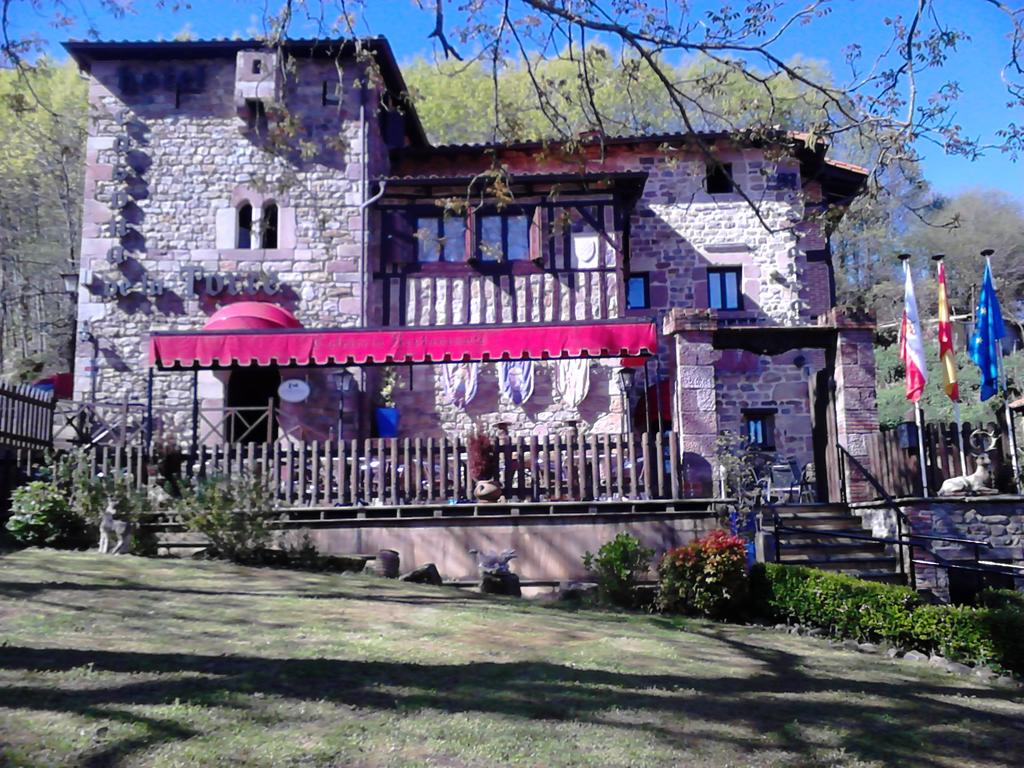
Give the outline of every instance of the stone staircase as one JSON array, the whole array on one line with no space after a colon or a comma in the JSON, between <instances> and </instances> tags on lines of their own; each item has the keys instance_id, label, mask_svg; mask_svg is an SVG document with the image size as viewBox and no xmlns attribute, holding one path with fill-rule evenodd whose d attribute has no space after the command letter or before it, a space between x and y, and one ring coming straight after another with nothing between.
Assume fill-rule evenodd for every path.
<instances>
[{"instance_id":1,"label":"stone staircase","mask_svg":"<svg viewBox=\"0 0 1024 768\"><path fill-rule=\"evenodd\" d=\"M845 504L808 504L776 506L779 525L791 530L778 531L781 563L808 566L825 570L847 573L865 579L890 583L904 583L895 548L881 542L844 538L827 534L852 534L858 536L871 537L871 531L864 528L860 517L852 513Z\"/></svg>"}]
</instances>

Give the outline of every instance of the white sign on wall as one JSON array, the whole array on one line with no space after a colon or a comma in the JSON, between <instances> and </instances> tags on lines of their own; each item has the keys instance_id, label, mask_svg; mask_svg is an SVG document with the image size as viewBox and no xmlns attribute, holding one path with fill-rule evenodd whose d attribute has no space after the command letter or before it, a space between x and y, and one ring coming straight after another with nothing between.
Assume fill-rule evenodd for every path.
<instances>
[{"instance_id":1,"label":"white sign on wall","mask_svg":"<svg viewBox=\"0 0 1024 768\"><path fill-rule=\"evenodd\" d=\"M278 389L278 394L282 401L293 403L297 403L305 401L309 396L311 390L309 384L305 381L301 379L290 379L282 382Z\"/></svg>"}]
</instances>

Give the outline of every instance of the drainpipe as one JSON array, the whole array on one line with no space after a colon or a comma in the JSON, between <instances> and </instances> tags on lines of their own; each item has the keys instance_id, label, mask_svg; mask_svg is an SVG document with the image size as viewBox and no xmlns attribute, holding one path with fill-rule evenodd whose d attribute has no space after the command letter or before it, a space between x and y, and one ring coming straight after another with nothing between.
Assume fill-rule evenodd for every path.
<instances>
[{"instance_id":1,"label":"drainpipe","mask_svg":"<svg viewBox=\"0 0 1024 768\"><path fill-rule=\"evenodd\" d=\"M368 278L369 234L368 227L369 207L383 197L386 185L383 181L379 190L374 196L367 198L369 183L370 160L366 105L368 100L369 90L365 79L361 88L359 112L361 161L362 165L360 179L360 197L362 201L359 206L361 231L360 256L357 273L359 278L360 294L360 324L365 328L368 324ZM359 412L365 412L366 378L364 370L359 368L359 382L360 398L363 402Z\"/></svg>"}]
</instances>

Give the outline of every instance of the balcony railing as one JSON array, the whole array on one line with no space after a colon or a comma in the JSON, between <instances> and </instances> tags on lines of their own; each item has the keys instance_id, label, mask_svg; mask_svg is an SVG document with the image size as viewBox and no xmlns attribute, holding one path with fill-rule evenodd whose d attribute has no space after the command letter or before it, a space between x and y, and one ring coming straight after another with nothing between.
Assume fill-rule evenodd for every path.
<instances>
[{"instance_id":1,"label":"balcony railing","mask_svg":"<svg viewBox=\"0 0 1024 768\"><path fill-rule=\"evenodd\" d=\"M252 473L264 478L284 508L352 509L476 503L465 442L459 438L426 437L298 443L284 442L202 446L187 464L200 477ZM527 503L639 501L690 497L683 473L677 437L672 434L630 434L553 435L525 438L504 438L498 441L498 479L506 501ZM96 472L130 474L140 489L153 479L146 471L141 446L95 446L93 454Z\"/></svg>"},{"instance_id":2,"label":"balcony railing","mask_svg":"<svg viewBox=\"0 0 1024 768\"><path fill-rule=\"evenodd\" d=\"M375 277L381 297L381 324L387 326L419 326L597 320L620 317L620 280L614 269L557 271L498 274L480 274L470 271L447 274L398 273L379 274Z\"/></svg>"}]
</instances>

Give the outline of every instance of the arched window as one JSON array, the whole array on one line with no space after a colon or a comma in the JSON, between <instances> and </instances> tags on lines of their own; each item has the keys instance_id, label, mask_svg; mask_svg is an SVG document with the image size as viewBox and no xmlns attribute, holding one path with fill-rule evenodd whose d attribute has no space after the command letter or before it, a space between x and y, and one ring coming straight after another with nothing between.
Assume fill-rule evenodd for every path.
<instances>
[{"instance_id":1,"label":"arched window","mask_svg":"<svg viewBox=\"0 0 1024 768\"><path fill-rule=\"evenodd\" d=\"M251 204L245 202L239 206L237 216L237 228L236 247L240 249L251 249L252 239L253 211Z\"/></svg>"},{"instance_id":2,"label":"arched window","mask_svg":"<svg viewBox=\"0 0 1024 768\"><path fill-rule=\"evenodd\" d=\"M262 213L261 240L261 247L265 249L274 249L278 247L278 206L274 203L265 204Z\"/></svg>"}]
</instances>

